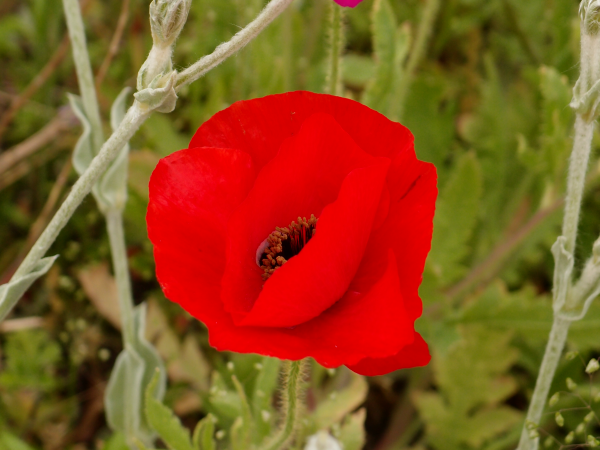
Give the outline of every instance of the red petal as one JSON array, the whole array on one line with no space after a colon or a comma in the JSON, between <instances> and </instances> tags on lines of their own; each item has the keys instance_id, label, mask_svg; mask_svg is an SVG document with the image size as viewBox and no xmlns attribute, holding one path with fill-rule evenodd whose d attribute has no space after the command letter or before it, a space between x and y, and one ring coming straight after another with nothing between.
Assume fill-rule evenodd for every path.
<instances>
[{"instance_id":1,"label":"red petal","mask_svg":"<svg viewBox=\"0 0 600 450\"><path fill-rule=\"evenodd\" d=\"M336 304L317 318L297 327L284 328L240 327L235 325L218 300L218 289L203 290L203 296L212 296L201 303L196 300L196 292L204 287L189 267L185 266L179 270L164 274L163 278L177 279L180 283L169 283L169 289L165 292L168 297L176 300L191 314L206 323L209 329L210 344L219 350L261 354L286 359L296 360L307 357L313 357L321 364L327 367L336 367L343 364L352 364L362 360L367 355L383 356L393 354L401 347L410 343L414 338L411 320L405 312L399 286L395 261L391 251L387 259L388 267L381 279L376 282L367 294L349 292Z\"/></svg>"},{"instance_id":2,"label":"red petal","mask_svg":"<svg viewBox=\"0 0 600 450\"><path fill-rule=\"evenodd\" d=\"M419 333L415 332L413 343L403 348L395 355L383 358L365 358L358 363L353 365L347 365L348 368L356 373L367 376L372 376L383 375L400 369L424 366L428 364L431 358L427 344L423 339Z\"/></svg>"},{"instance_id":3,"label":"red petal","mask_svg":"<svg viewBox=\"0 0 600 450\"><path fill-rule=\"evenodd\" d=\"M390 250L387 256L387 269L383 275L366 294L350 290L346 292L342 299L315 319L297 327L297 335L306 338L307 342L313 342L317 344L310 354L321 364L327 367L332 367L357 361L364 355L375 357L382 357L392 355L400 348L412 343L414 336L413 322L405 310L399 283L395 258Z\"/></svg>"},{"instance_id":4,"label":"red petal","mask_svg":"<svg viewBox=\"0 0 600 450\"><path fill-rule=\"evenodd\" d=\"M382 251L391 248L394 252L398 265L400 284L406 306L413 320L419 317L422 311L422 303L418 295L418 289L421 282L426 257L430 249L433 226L433 218L437 193L435 167L431 164L417 160L413 151L402 153L397 159L404 159L400 165L397 160L392 163L388 177L388 187L390 187L390 200L389 213L381 226L373 231L352 287L358 290L368 289L371 284L380 277L385 268L380 256Z\"/></svg>"},{"instance_id":5,"label":"red petal","mask_svg":"<svg viewBox=\"0 0 600 450\"><path fill-rule=\"evenodd\" d=\"M204 291L211 286L218 286L225 262L225 236L226 224L231 213L244 198L252 185L254 173L250 156L242 151L205 148L182 150L162 159L157 166L150 179L150 200L147 215L148 232L154 248L158 279L164 289L181 282L176 275L183 266L192 270L200 283L194 285L195 296L199 299L205 296ZM162 277L166 273L173 273L175 277Z\"/></svg>"},{"instance_id":6,"label":"red petal","mask_svg":"<svg viewBox=\"0 0 600 450\"><path fill-rule=\"evenodd\" d=\"M333 116L337 122L360 148L374 156L392 157L411 147L413 142L413 136L407 128L398 123L391 121L381 114L355 101L339 97L302 91L298 91L238 102L216 114L199 128L190 143L190 147L215 147L240 149L250 154L257 167L262 167L275 156L284 140L297 134L305 120L319 111Z\"/></svg>"},{"instance_id":7,"label":"red petal","mask_svg":"<svg viewBox=\"0 0 600 450\"><path fill-rule=\"evenodd\" d=\"M286 141L277 155L259 174L249 195L231 217L228 227L227 264L223 278L223 290L222 297L226 310L233 314L236 319L241 319L252 307L263 290L262 270L256 264L256 253L259 246L277 226L283 227L299 217L321 216L324 207L335 200L348 173L357 168L374 164L380 161L363 152L330 116L323 114L315 114L305 122L299 134L294 138ZM322 223L318 223L316 235L300 254L276 272L282 271L295 259L316 245L311 243L321 234ZM363 200L367 201L366 197L376 195L375 202L379 203L382 181L373 186L380 193L374 192L373 188L365 189ZM331 300L316 313L307 308L307 318L313 317L342 296L342 291L337 298ZM286 291L305 282L305 278L295 278ZM288 322L275 322L271 326L281 323L297 324L301 323L282 316ZM370 231L371 222L362 222L365 228L362 233ZM326 244L340 247L344 241L336 243L334 239ZM372 175L356 176L359 183L363 176L372 177ZM364 249L358 241L361 256ZM359 221L369 220L368 214ZM264 289L273 281L268 279ZM328 253L322 251L317 258Z\"/></svg>"},{"instance_id":8,"label":"red petal","mask_svg":"<svg viewBox=\"0 0 600 450\"><path fill-rule=\"evenodd\" d=\"M331 306L343 296L355 275L363 256L384 184L388 166L384 163L352 171L343 182L338 199L326 207L320 217L315 235L297 256L293 257L282 267L278 269L265 284L262 291L248 315L241 321L241 325L277 327L286 327L298 325L317 316Z\"/></svg>"}]
</instances>

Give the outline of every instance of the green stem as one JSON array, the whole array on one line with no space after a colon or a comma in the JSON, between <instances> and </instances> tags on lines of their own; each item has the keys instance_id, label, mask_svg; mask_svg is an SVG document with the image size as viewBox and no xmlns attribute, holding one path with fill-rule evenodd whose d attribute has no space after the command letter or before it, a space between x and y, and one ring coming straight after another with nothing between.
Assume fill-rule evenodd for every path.
<instances>
[{"instance_id":1,"label":"green stem","mask_svg":"<svg viewBox=\"0 0 600 450\"><path fill-rule=\"evenodd\" d=\"M398 89L397 101L399 105L398 110L398 116L402 118L406 97L412 83L416 70L426 56L426 52L433 30L437 15L441 5L441 0L427 0L419 26L416 38L408 59L402 80Z\"/></svg>"},{"instance_id":2,"label":"green stem","mask_svg":"<svg viewBox=\"0 0 600 450\"><path fill-rule=\"evenodd\" d=\"M133 310L134 306L130 279L128 265L124 232L122 211L113 208L106 213L107 229L110 243L113 265L113 269L117 286L123 337L125 345L133 343L134 337Z\"/></svg>"},{"instance_id":3,"label":"green stem","mask_svg":"<svg viewBox=\"0 0 600 450\"><path fill-rule=\"evenodd\" d=\"M330 23L329 38L330 42L329 55L329 64L327 78L326 92L332 95L340 95L341 87L341 56L344 44L343 11L341 7L334 2L330 2Z\"/></svg>"},{"instance_id":4,"label":"green stem","mask_svg":"<svg viewBox=\"0 0 600 450\"><path fill-rule=\"evenodd\" d=\"M281 427L277 434L265 448L265 450L284 450L290 443L298 427L302 410L305 385L303 378L308 359L297 361L285 361L283 376L284 382L283 393L284 419Z\"/></svg>"},{"instance_id":5,"label":"green stem","mask_svg":"<svg viewBox=\"0 0 600 450\"><path fill-rule=\"evenodd\" d=\"M104 140L102 125L90 60L88 55L86 39L83 21L78 0L63 0L63 3L76 71L81 95L86 115L90 123L91 129L93 147L95 153L99 152Z\"/></svg>"}]
</instances>

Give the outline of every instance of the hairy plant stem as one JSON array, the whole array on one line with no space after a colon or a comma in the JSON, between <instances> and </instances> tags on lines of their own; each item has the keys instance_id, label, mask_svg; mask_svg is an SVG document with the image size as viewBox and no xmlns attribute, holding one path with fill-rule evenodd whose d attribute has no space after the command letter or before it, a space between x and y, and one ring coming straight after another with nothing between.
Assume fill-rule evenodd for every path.
<instances>
[{"instance_id":1,"label":"hairy plant stem","mask_svg":"<svg viewBox=\"0 0 600 450\"><path fill-rule=\"evenodd\" d=\"M581 107L582 96L593 91L592 87L600 78L600 36L595 32L591 32L586 25L585 10L581 25L581 74L574 92L574 100L572 104L577 112L575 123L575 133L572 153L570 157L562 232L564 239L564 251L572 257L575 247L581 205L588 163L591 149L596 114L594 106ZM574 319L568 319L563 313L583 306L577 304L580 300L569 294L570 287L570 272L560 273L567 270L564 266L557 263L555 267L554 303L555 307L553 324L522 433L517 450L538 450L539 438L529 433L528 426L535 428L539 425L552 381L561 355L565 345L570 324ZM556 285L556 280L567 278L569 288L561 289Z\"/></svg>"},{"instance_id":2,"label":"hairy plant stem","mask_svg":"<svg viewBox=\"0 0 600 450\"><path fill-rule=\"evenodd\" d=\"M42 234L25 258L11 279L12 282L30 273L48 250L62 229L66 225L76 209L123 147L135 133L152 112L147 106L135 101L118 127L101 147L98 153L90 165L74 185L71 191ZM291 0L271 0L258 17L245 28L234 36L229 42L219 45L213 53L201 59L196 63L177 76L178 89L196 80L213 68L242 48L255 37L293 1ZM6 304L0 305L0 322L7 316L19 299L15 298ZM73 7L73 0L65 0L65 11L68 7ZM82 33L77 39L81 40Z\"/></svg>"},{"instance_id":3,"label":"hairy plant stem","mask_svg":"<svg viewBox=\"0 0 600 450\"><path fill-rule=\"evenodd\" d=\"M330 2L329 47L329 64L327 76L327 81L326 92L332 95L340 95L341 87L341 56L344 45L343 12L342 7L338 5L334 2Z\"/></svg>"},{"instance_id":4,"label":"hairy plant stem","mask_svg":"<svg viewBox=\"0 0 600 450\"><path fill-rule=\"evenodd\" d=\"M523 429L519 443L518 450L533 450L538 448L538 443L537 438L530 439L528 425L530 423L539 425L547 399L551 384L566 341L567 336L571 321L565 320L555 315L549 338L536 383L534 391L526 418L526 423Z\"/></svg>"},{"instance_id":5,"label":"hairy plant stem","mask_svg":"<svg viewBox=\"0 0 600 450\"><path fill-rule=\"evenodd\" d=\"M93 160L90 165L73 186L69 194L46 228L27 255L11 279L12 281L30 273L38 262L46 253L62 229L67 223L76 209L118 153L149 115L149 113L142 110L136 101L128 111L120 125L102 147L99 153ZM2 321L14 306L19 299L15 299L12 303L3 307L0 313L0 321Z\"/></svg>"},{"instance_id":6,"label":"hairy plant stem","mask_svg":"<svg viewBox=\"0 0 600 450\"><path fill-rule=\"evenodd\" d=\"M414 77L416 70L426 55L426 51L432 34L437 15L441 5L441 0L427 0L419 26L414 44L410 53L403 76L398 89L397 101L399 105L398 112L398 117L402 119L406 98Z\"/></svg>"},{"instance_id":7,"label":"hairy plant stem","mask_svg":"<svg viewBox=\"0 0 600 450\"><path fill-rule=\"evenodd\" d=\"M177 75L176 88L178 90L196 80L241 49L252 40L267 26L289 6L293 0L271 0L257 17L253 21L240 31L229 41L218 46L213 53L203 57L191 66L181 72Z\"/></svg>"},{"instance_id":8,"label":"hairy plant stem","mask_svg":"<svg viewBox=\"0 0 600 450\"><path fill-rule=\"evenodd\" d=\"M100 112L97 100L93 75L88 52L84 27L80 6L78 0L63 0L63 4L70 38L79 87L85 112L91 127L92 142L95 152L98 152L104 142Z\"/></svg>"},{"instance_id":9,"label":"hairy plant stem","mask_svg":"<svg viewBox=\"0 0 600 450\"><path fill-rule=\"evenodd\" d=\"M95 85L88 53L82 16L78 0L63 0L64 7L73 53L79 86L86 114L92 129L92 143L95 152L99 152L104 140L99 107L96 96ZM113 269L117 286L123 334L124 344L132 344L134 337L133 310L133 301L127 261L125 237L123 232L122 213L118 208L112 208L105 213L113 263Z\"/></svg>"},{"instance_id":10,"label":"hairy plant stem","mask_svg":"<svg viewBox=\"0 0 600 450\"><path fill-rule=\"evenodd\" d=\"M113 267L117 287L121 318L123 339L125 345L133 343L134 335L133 312L134 305L128 266L125 239L123 225L123 218L122 211L115 208L106 212L105 216L107 224L107 228L110 244Z\"/></svg>"},{"instance_id":11,"label":"hairy plant stem","mask_svg":"<svg viewBox=\"0 0 600 450\"><path fill-rule=\"evenodd\" d=\"M297 361L288 361L284 362L283 377L284 384L283 389L283 407L285 415L280 429L277 433L266 446L264 450L283 450L289 446L300 423L300 418L303 407L303 401L305 386L303 378L308 359Z\"/></svg>"}]
</instances>

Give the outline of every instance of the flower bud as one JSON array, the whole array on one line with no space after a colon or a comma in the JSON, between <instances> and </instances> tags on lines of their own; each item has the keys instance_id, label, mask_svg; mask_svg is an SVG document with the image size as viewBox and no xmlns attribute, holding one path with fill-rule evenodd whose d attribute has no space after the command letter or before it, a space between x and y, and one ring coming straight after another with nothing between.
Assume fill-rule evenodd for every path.
<instances>
[{"instance_id":1,"label":"flower bud","mask_svg":"<svg viewBox=\"0 0 600 450\"><path fill-rule=\"evenodd\" d=\"M150 6L150 21L154 45L161 47L170 47L176 40L187 19L191 4L191 0L153 0Z\"/></svg>"},{"instance_id":2,"label":"flower bud","mask_svg":"<svg viewBox=\"0 0 600 450\"><path fill-rule=\"evenodd\" d=\"M565 444L570 444L573 442L575 435L573 431L570 431L565 438Z\"/></svg>"},{"instance_id":3,"label":"flower bud","mask_svg":"<svg viewBox=\"0 0 600 450\"><path fill-rule=\"evenodd\" d=\"M600 364L597 359L591 359L588 364L585 370L586 373L590 374L595 372L600 369Z\"/></svg>"}]
</instances>

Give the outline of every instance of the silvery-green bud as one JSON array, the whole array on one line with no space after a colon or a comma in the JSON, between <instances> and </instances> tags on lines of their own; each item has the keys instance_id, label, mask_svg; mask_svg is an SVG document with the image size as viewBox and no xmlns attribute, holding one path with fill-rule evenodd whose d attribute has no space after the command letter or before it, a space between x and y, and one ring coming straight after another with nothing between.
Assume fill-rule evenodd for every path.
<instances>
[{"instance_id":1,"label":"silvery-green bud","mask_svg":"<svg viewBox=\"0 0 600 450\"><path fill-rule=\"evenodd\" d=\"M600 0L582 0L580 5L579 12L580 16L585 33L591 35L597 35L600 31Z\"/></svg>"},{"instance_id":2,"label":"silvery-green bud","mask_svg":"<svg viewBox=\"0 0 600 450\"><path fill-rule=\"evenodd\" d=\"M153 0L150 6L150 21L153 38L155 46L166 47L170 47L175 41L179 35L187 19L191 4L191 0Z\"/></svg>"}]
</instances>

